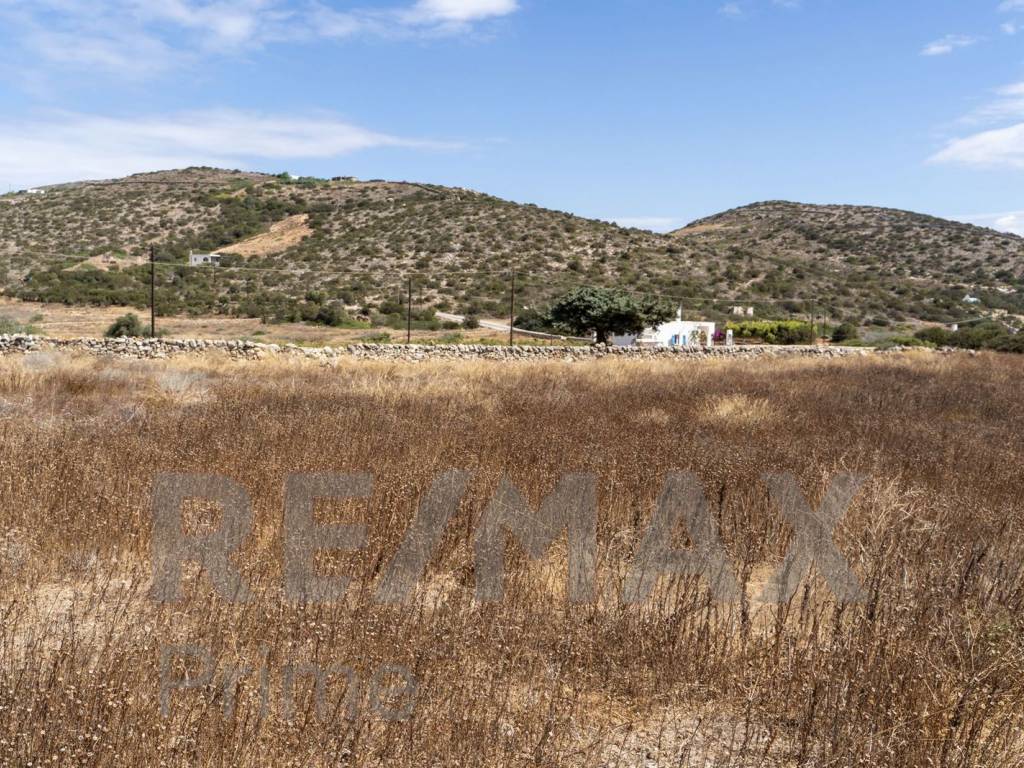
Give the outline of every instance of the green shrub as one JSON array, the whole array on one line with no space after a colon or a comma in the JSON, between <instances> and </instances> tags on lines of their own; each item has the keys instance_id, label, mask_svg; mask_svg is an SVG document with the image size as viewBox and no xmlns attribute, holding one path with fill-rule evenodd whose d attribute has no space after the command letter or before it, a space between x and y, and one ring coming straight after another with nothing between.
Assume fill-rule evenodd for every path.
<instances>
[{"instance_id":1,"label":"green shrub","mask_svg":"<svg viewBox=\"0 0 1024 768\"><path fill-rule=\"evenodd\" d=\"M481 326L478 317L472 314L471 314L465 316L463 323L463 327L470 330L477 329Z\"/></svg>"},{"instance_id":2,"label":"green shrub","mask_svg":"<svg viewBox=\"0 0 1024 768\"><path fill-rule=\"evenodd\" d=\"M778 345L811 344L816 341L816 333L814 328L809 322L799 321L784 320L780 321L748 321L727 324L727 329L733 330L735 337L746 339L756 339L768 344Z\"/></svg>"},{"instance_id":3,"label":"green shrub","mask_svg":"<svg viewBox=\"0 0 1024 768\"><path fill-rule=\"evenodd\" d=\"M950 346L952 342L953 333L945 328L939 327L931 327L920 330L915 333L915 338L922 341L938 346Z\"/></svg>"},{"instance_id":4,"label":"green shrub","mask_svg":"<svg viewBox=\"0 0 1024 768\"><path fill-rule=\"evenodd\" d=\"M0 316L0 334L26 334L33 335L38 333L38 329L30 324L24 324L16 321L11 318L4 316ZM36 320L37 316L32 319Z\"/></svg>"},{"instance_id":5,"label":"green shrub","mask_svg":"<svg viewBox=\"0 0 1024 768\"><path fill-rule=\"evenodd\" d=\"M514 324L517 329L538 332L554 332L553 322L547 313L536 309L526 309L514 319Z\"/></svg>"},{"instance_id":6,"label":"green shrub","mask_svg":"<svg viewBox=\"0 0 1024 768\"><path fill-rule=\"evenodd\" d=\"M1011 335L1008 334L991 342L988 346L991 349L1002 352L1007 352L1020 354L1024 354L1024 332L1018 332L1017 334Z\"/></svg>"},{"instance_id":7,"label":"green shrub","mask_svg":"<svg viewBox=\"0 0 1024 768\"><path fill-rule=\"evenodd\" d=\"M139 337L144 335L143 327L137 315L130 313L116 319L106 331L105 336L113 338L116 337Z\"/></svg>"},{"instance_id":8,"label":"green shrub","mask_svg":"<svg viewBox=\"0 0 1024 768\"><path fill-rule=\"evenodd\" d=\"M987 349L1003 352L1024 353L1024 334L1014 334L1002 324L989 321L951 331L936 327L924 329L915 334L916 339L938 346L947 346L972 350Z\"/></svg>"},{"instance_id":9,"label":"green shrub","mask_svg":"<svg viewBox=\"0 0 1024 768\"><path fill-rule=\"evenodd\" d=\"M842 323L832 332L831 341L838 344L855 340L859 338L859 332L857 326L851 323Z\"/></svg>"}]
</instances>

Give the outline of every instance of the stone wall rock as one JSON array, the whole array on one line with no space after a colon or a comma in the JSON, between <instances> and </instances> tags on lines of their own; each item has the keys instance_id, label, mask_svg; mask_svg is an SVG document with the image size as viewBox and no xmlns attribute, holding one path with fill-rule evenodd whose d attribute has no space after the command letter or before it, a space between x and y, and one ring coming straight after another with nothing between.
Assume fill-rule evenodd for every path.
<instances>
[{"instance_id":1,"label":"stone wall rock","mask_svg":"<svg viewBox=\"0 0 1024 768\"><path fill-rule=\"evenodd\" d=\"M402 361L449 360L486 360L509 361L550 360L571 361L606 358L688 360L815 357L832 358L877 354L876 350L860 347L820 346L758 346L653 348L594 346L528 346L355 344L344 347L303 347L293 344L280 345L244 341L187 339L105 338L60 339L26 335L0 335L0 355L28 353L47 350L63 350L94 355L141 359L154 359L219 352L234 358L258 359L270 356L286 356L326 361L345 358Z\"/></svg>"}]
</instances>

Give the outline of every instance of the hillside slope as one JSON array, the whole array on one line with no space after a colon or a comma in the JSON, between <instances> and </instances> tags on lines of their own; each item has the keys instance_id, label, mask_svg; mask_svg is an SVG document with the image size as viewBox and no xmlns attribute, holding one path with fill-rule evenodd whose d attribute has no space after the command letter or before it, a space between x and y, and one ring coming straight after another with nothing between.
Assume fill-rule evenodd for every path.
<instances>
[{"instance_id":1,"label":"hillside slope","mask_svg":"<svg viewBox=\"0 0 1024 768\"><path fill-rule=\"evenodd\" d=\"M161 312L226 313L295 319L330 301L365 310L398 302L411 278L417 304L480 312L498 311L508 304L509 269L516 269L518 305L536 305L575 284L607 284L678 297L692 310L715 316L737 302L756 306L759 314L778 316L812 311L880 325L914 319L949 320L979 313L962 302L966 291L980 296L987 306L1023 313L1024 239L968 225L887 209L770 202L727 211L666 235L620 227L462 189L400 182L308 179L198 168L138 175L108 183L77 183L0 197L0 280L8 293L28 299L145 305L150 268L134 264L153 247L157 256ZM222 249L228 252L219 268L187 268L188 251Z\"/></svg>"}]
</instances>

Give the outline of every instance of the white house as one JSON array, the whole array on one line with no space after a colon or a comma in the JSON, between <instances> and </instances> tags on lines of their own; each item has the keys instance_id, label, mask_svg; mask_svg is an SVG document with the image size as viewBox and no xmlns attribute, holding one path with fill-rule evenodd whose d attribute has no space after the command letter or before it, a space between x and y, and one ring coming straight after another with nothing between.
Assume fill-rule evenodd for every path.
<instances>
[{"instance_id":1,"label":"white house","mask_svg":"<svg viewBox=\"0 0 1024 768\"><path fill-rule=\"evenodd\" d=\"M681 309L674 320L663 324L655 328L647 328L640 334L612 335L611 340L613 346L667 347L688 346L712 346L716 328L715 323L683 320Z\"/></svg>"},{"instance_id":2,"label":"white house","mask_svg":"<svg viewBox=\"0 0 1024 768\"><path fill-rule=\"evenodd\" d=\"M195 253L190 251L189 258L189 265L193 267L198 266L209 265L216 266L220 264L221 254L217 253Z\"/></svg>"}]
</instances>

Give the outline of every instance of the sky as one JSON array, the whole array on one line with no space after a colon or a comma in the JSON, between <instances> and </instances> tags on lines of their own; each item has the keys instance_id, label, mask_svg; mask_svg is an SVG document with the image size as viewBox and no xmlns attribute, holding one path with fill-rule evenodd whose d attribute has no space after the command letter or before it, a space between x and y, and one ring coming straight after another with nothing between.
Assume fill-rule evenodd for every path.
<instances>
[{"instance_id":1,"label":"sky","mask_svg":"<svg viewBox=\"0 0 1024 768\"><path fill-rule=\"evenodd\" d=\"M192 165L206 165L307 175L419 181L472 188L505 198L634 226L666 231L722 210L762 200L879 205L924 212L1024 234L1024 0L214 0L0 0L0 190Z\"/></svg>"}]
</instances>

